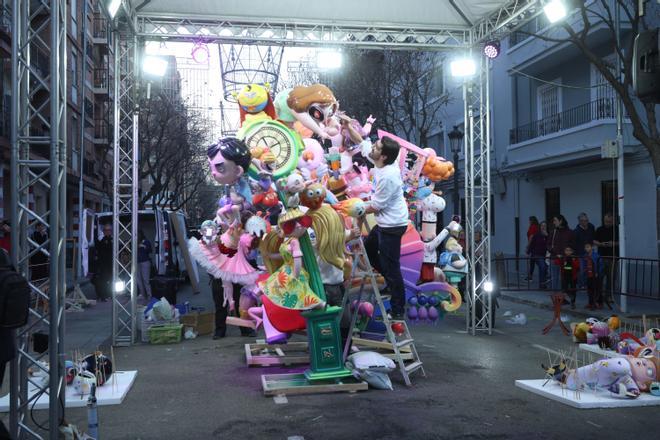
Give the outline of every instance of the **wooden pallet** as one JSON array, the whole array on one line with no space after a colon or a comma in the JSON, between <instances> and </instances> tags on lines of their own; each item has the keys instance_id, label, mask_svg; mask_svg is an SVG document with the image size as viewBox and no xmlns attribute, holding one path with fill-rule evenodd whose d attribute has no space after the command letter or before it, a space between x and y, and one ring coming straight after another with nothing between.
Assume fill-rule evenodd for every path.
<instances>
[{"instance_id":1,"label":"wooden pallet","mask_svg":"<svg viewBox=\"0 0 660 440\"><path fill-rule=\"evenodd\" d=\"M297 364L309 364L308 342L290 342L286 344L268 344L257 340L257 343L245 344L246 361L248 366L259 366L263 367L274 366L287 366Z\"/></svg>"},{"instance_id":2,"label":"wooden pallet","mask_svg":"<svg viewBox=\"0 0 660 440\"><path fill-rule=\"evenodd\" d=\"M261 376L263 392L265 396L314 394L342 392L356 393L358 391L364 391L368 389L368 385L366 382L357 380L351 376L339 379L334 379L326 381L317 381L311 382L306 379L304 373L289 373L285 374L273 374Z\"/></svg>"},{"instance_id":3,"label":"wooden pallet","mask_svg":"<svg viewBox=\"0 0 660 440\"><path fill-rule=\"evenodd\" d=\"M376 340L361 338L354 336L352 339L352 345L359 350L372 351L378 352L382 355L391 359L396 360L396 354L393 349L392 344L385 340ZM399 349L402 360L411 360L415 358L409 346L404 346Z\"/></svg>"}]
</instances>

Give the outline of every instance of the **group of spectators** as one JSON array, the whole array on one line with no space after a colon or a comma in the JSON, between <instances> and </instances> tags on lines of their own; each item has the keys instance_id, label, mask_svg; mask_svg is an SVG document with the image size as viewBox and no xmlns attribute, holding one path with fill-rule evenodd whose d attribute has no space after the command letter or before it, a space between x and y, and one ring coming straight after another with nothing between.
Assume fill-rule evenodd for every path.
<instances>
[{"instance_id":1,"label":"group of spectators","mask_svg":"<svg viewBox=\"0 0 660 440\"><path fill-rule=\"evenodd\" d=\"M613 301L615 270L614 259L618 254L618 232L614 224L614 216L610 213L605 213L601 227L596 228L590 222L587 213L580 213L577 218L578 223L574 230L570 228L564 216L560 214L553 216L551 220L551 227L544 221L539 223L537 217L530 216L527 234L528 242L526 253L529 257L529 271L527 280L532 281L535 267L538 267L539 289L551 288L554 292L560 290L567 294L572 308L575 308L577 290L586 289L588 294L588 309L602 308L604 303L611 310Z\"/></svg>"}]
</instances>

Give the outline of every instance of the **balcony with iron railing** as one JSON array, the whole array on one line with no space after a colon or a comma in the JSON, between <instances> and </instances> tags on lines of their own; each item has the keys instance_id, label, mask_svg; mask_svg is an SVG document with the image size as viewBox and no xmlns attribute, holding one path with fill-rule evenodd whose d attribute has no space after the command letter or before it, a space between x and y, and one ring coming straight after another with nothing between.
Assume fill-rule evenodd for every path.
<instances>
[{"instance_id":1,"label":"balcony with iron railing","mask_svg":"<svg viewBox=\"0 0 660 440\"><path fill-rule=\"evenodd\" d=\"M11 21L12 17L11 10L5 5L0 5L0 57L4 58L11 56Z\"/></svg>"},{"instance_id":2,"label":"balcony with iron railing","mask_svg":"<svg viewBox=\"0 0 660 440\"><path fill-rule=\"evenodd\" d=\"M510 144L516 144L576 127L594 121L615 118L615 98L602 98L532 122L512 129L510 131Z\"/></svg>"},{"instance_id":3,"label":"balcony with iron railing","mask_svg":"<svg viewBox=\"0 0 660 440\"><path fill-rule=\"evenodd\" d=\"M108 32L108 24L106 19L99 13L95 13L94 16L92 26L92 39L94 44L106 45L109 43Z\"/></svg>"},{"instance_id":4,"label":"balcony with iron railing","mask_svg":"<svg viewBox=\"0 0 660 440\"><path fill-rule=\"evenodd\" d=\"M93 72L93 92L96 94L100 94L107 95L109 92L109 80L110 76L108 67L101 67L99 68L95 68Z\"/></svg>"},{"instance_id":5,"label":"balcony with iron railing","mask_svg":"<svg viewBox=\"0 0 660 440\"><path fill-rule=\"evenodd\" d=\"M110 139L110 127L108 121L105 119L94 119L94 144L101 144L108 143Z\"/></svg>"},{"instance_id":6,"label":"balcony with iron railing","mask_svg":"<svg viewBox=\"0 0 660 440\"><path fill-rule=\"evenodd\" d=\"M10 124L10 108L3 99L0 103L0 137L4 137L8 140L10 136L11 127Z\"/></svg>"},{"instance_id":7,"label":"balcony with iron railing","mask_svg":"<svg viewBox=\"0 0 660 440\"><path fill-rule=\"evenodd\" d=\"M509 134L509 144L504 167L510 172L526 172L570 165L585 161L600 160L602 153L601 148L605 141L613 139L615 131L616 101L615 97L607 97L583 104L553 115L510 129ZM632 137L632 127L624 112L624 138ZM625 152L630 153L635 147L631 145L624 145Z\"/></svg>"}]
</instances>

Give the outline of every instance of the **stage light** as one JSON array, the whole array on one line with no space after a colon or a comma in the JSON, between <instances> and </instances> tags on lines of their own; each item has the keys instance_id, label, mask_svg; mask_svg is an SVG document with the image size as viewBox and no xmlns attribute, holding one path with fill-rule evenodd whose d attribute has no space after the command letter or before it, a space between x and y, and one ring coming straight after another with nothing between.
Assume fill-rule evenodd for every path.
<instances>
[{"instance_id":1,"label":"stage light","mask_svg":"<svg viewBox=\"0 0 660 440\"><path fill-rule=\"evenodd\" d=\"M486 281L483 286L483 288L484 292L489 293L490 293L493 291L494 287L493 283L490 281Z\"/></svg>"},{"instance_id":2,"label":"stage light","mask_svg":"<svg viewBox=\"0 0 660 440\"><path fill-rule=\"evenodd\" d=\"M566 7L562 0L552 0L544 6L543 10L550 23L554 23L564 18L567 14Z\"/></svg>"},{"instance_id":3,"label":"stage light","mask_svg":"<svg viewBox=\"0 0 660 440\"><path fill-rule=\"evenodd\" d=\"M114 283L114 286L115 292L120 293L124 291L125 287L125 283L123 280L119 280Z\"/></svg>"},{"instance_id":4,"label":"stage light","mask_svg":"<svg viewBox=\"0 0 660 440\"><path fill-rule=\"evenodd\" d=\"M160 57L154 56L149 55L144 58L143 67L143 71L148 74L160 77L164 76L167 70L168 64L166 60Z\"/></svg>"},{"instance_id":5,"label":"stage light","mask_svg":"<svg viewBox=\"0 0 660 440\"><path fill-rule=\"evenodd\" d=\"M191 55L194 61L199 64L208 64L209 59L210 57L210 53L207 45L203 42L196 42L191 52Z\"/></svg>"},{"instance_id":6,"label":"stage light","mask_svg":"<svg viewBox=\"0 0 660 440\"><path fill-rule=\"evenodd\" d=\"M462 77L471 76L476 73L476 66L475 62L471 59L465 58L467 59L461 59L455 60L450 63L450 68L452 76L457 77Z\"/></svg>"},{"instance_id":7,"label":"stage light","mask_svg":"<svg viewBox=\"0 0 660 440\"><path fill-rule=\"evenodd\" d=\"M317 67L320 69L337 69L341 67L343 61L341 52L337 51L332 51L326 50L324 51L319 51L317 54Z\"/></svg>"},{"instance_id":8,"label":"stage light","mask_svg":"<svg viewBox=\"0 0 660 440\"><path fill-rule=\"evenodd\" d=\"M114 18L119 9L121 5L121 0L111 0L107 3L107 7L110 17Z\"/></svg>"},{"instance_id":9,"label":"stage light","mask_svg":"<svg viewBox=\"0 0 660 440\"><path fill-rule=\"evenodd\" d=\"M499 40L493 40L486 43L483 49L483 53L487 58L492 59L496 58L500 53L500 44Z\"/></svg>"}]
</instances>

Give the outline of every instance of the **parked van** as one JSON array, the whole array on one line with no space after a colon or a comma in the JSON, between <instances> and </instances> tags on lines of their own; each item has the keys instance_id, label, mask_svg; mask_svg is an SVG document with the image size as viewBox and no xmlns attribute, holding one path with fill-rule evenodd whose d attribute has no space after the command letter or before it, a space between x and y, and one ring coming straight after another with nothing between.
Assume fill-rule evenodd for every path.
<instances>
[{"instance_id":1,"label":"parked van","mask_svg":"<svg viewBox=\"0 0 660 440\"><path fill-rule=\"evenodd\" d=\"M176 278L181 281L189 278L196 292L198 288L199 276L196 264L192 264L187 248L188 230L184 213L177 211L171 211L157 208L138 211L138 230L142 230L153 246L152 262L154 269L151 277L160 276ZM103 225L112 223L113 212L96 213L86 208L83 215L84 234L82 234L81 249L83 260L83 272L84 276L94 271L92 259L94 244L103 237Z\"/></svg>"}]
</instances>

